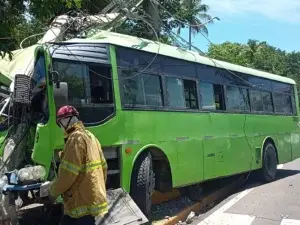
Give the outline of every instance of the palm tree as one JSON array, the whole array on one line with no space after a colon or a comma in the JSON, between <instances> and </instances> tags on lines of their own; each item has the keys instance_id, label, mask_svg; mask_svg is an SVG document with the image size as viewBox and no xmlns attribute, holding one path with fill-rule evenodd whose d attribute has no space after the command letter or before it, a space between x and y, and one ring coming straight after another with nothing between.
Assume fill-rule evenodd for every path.
<instances>
[{"instance_id":1,"label":"palm tree","mask_svg":"<svg viewBox=\"0 0 300 225\"><path fill-rule=\"evenodd\" d=\"M245 44L246 49L245 47L247 58L249 59L248 66L253 67L254 67L254 65L255 55L259 54L264 46L266 46L266 42L261 42L257 40L249 39L246 45Z\"/></svg>"},{"instance_id":2,"label":"palm tree","mask_svg":"<svg viewBox=\"0 0 300 225\"><path fill-rule=\"evenodd\" d=\"M255 53L257 53L262 48L265 43L263 42L258 42L260 41L249 39L247 45L248 51L250 55L251 62L253 61Z\"/></svg>"},{"instance_id":3,"label":"palm tree","mask_svg":"<svg viewBox=\"0 0 300 225\"><path fill-rule=\"evenodd\" d=\"M207 24L212 23L214 19L218 19L219 21L219 18L215 17L213 18L207 13L209 9L209 6L205 4L202 4L202 0L183 0L181 4L182 12L185 15L186 21L181 21L185 24L178 28L177 33L178 34L180 34L181 28L187 27L187 23L189 27L189 38L190 50L191 48L191 36L201 32L203 34L207 36L208 34Z\"/></svg>"}]
</instances>

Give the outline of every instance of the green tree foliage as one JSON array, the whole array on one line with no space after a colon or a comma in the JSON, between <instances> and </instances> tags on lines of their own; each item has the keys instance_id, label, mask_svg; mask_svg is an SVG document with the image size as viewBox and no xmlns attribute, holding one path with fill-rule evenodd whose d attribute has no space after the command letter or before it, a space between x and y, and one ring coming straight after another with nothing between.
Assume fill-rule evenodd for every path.
<instances>
[{"instance_id":1,"label":"green tree foliage","mask_svg":"<svg viewBox=\"0 0 300 225\"><path fill-rule=\"evenodd\" d=\"M25 10L25 6L22 1L16 0L0 0L0 57L2 57L16 46L17 42L17 41L14 36L14 29L18 23L19 24L22 20L22 14L23 14Z\"/></svg>"},{"instance_id":2,"label":"green tree foliage","mask_svg":"<svg viewBox=\"0 0 300 225\"><path fill-rule=\"evenodd\" d=\"M241 65L246 66L250 65L251 61L249 56L248 58L247 55L251 56L250 55L247 48L246 49L244 45L237 43L226 42L220 45L216 44L211 44L208 51L208 55L213 58L224 61Z\"/></svg>"},{"instance_id":3,"label":"green tree foliage","mask_svg":"<svg viewBox=\"0 0 300 225\"><path fill-rule=\"evenodd\" d=\"M46 30L48 26L55 17L63 14L76 15L76 13L80 13L84 15L91 15L100 13L111 1L109 0L25 0L0 0L0 15L1 23L0 30L1 32L0 37L14 37L9 39L2 39L0 43L0 50L3 54L12 50L19 48L20 42L30 35L39 33ZM184 28L190 23L194 25L203 23L212 18L207 14L208 6L203 4L201 0L157 0L158 4L153 0L144 0L143 4L134 14L130 14L128 19L120 26L113 31L154 40L156 40L155 32L157 33L161 42L171 44L170 34L172 30ZM193 26L193 33L201 32L208 33L207 26ZM129 8L133 1L114 0L120 4L123 4ZM39 37L29 39L23 44L26 46L35 43Z\"/></svg>"},{"instance_id":4,"label":"green tree foliage","mask_svg":"<svg viewBox=\"0 0 300 225\"><path fill-rule=\"evenodd\" d=\"M187 1L182 1L181 5L175 5L178 7L175 15L183 19L184 24L180 23L174 23L175 27L179 27L178 28L177 32L179 35L181 28L187 28L187 24L191 24L192 29L191 30L194 35L200 32L202 32L207 35L208 35L208 29L206 25L201 25L211 20L213 18L208 14L209 6L205 4L202 4L202 0L185 0ZM209 22L213 24L213 21Z\"/></svg>"},{"instance_id":5,"label":"green tree foliage","mask_svg":"<svg viewBox=\"0 0 300 225\"><path fill-rule=\"evenodd\" d=\"M25 48L34 44L41 38L41 34L46 31L42 23L33 19L29 21L27 20L23 20L19 23L13 28L13 34L15 38L16 42L16 44L14 47L14 49L19 48L19 47L22 41L22 47ZM40 34L40 35L29 38L26 38L33 35L37 35L35 34Z\"/></svg>"},{"instance_id":6,"label":"green tree foliage","mask_svg":"<svg viewBox=\"0 0 300 225\"><path fill-rule=\"evenodd\" d=\"M286 61L285 59L286 67L286 76L294 79L298 84L298 92L300 95L300 52L291 52L286 55Z\"/></svg>"},{"instance_id":7,"label":"green tree foliage","mask_svg":"<svg viewBox=\"0 0 300 225\"><path fill-rule=\"evenodd\" d=\"M100 12L103 8L109 4L110 0L100 0L102 1L96 0L30 0L28 7L30 14L35 18L43 23L50 23L53 18L60 15L68 13L69 14L75 11L79 12L79 11L85 14L96 14Z\"/></svg>"},{"instance_id":8,"label":"green tree foliage","mask_svg":"<svg viewBox=\"0 0 300 225\"><path fill-rule=\"evenodd\" d=\"M289 53L270 45L266 42L261 42L254 40L249 40L247 44L243 44L227 42L220 44L213 44L209 46L208 52L208 56L212 58L252 68L295 79L298 84L298 89L300 92L300 52L293 52Z\"/></svg>"},{"instance_id":9,"label":"green tree foliage","mask_svg":"<svg viewBox=\"0 0 300 225\"><path fill-rule=\"evenodd\" d=\"M202 4L202 0L159 0L159 5L153 5L149 0L144 2L143 10L139 10L137 18L141 19L135 20L131 18L124 23L121 27L117 29L117 32L134 35L138 37L143 37L149 39L156 40L153 29L160 27L156 31L158 35L161 42L170 44L172 41L169 37L173 35L173 31L176 30L179 35L181 28L187 28L190 23L192 26L192 32L195 34L201 32L208 34L207 26L198 26L208 21L212 18L208 13L209 5ZM157 15L159 15L159 21L152 21L153 15L149 12L157 10ZM150 25L144 22L145 18L148 21L152 22ZM159 25L155 24L159 22Z\"/></svg>"}]
</instances>

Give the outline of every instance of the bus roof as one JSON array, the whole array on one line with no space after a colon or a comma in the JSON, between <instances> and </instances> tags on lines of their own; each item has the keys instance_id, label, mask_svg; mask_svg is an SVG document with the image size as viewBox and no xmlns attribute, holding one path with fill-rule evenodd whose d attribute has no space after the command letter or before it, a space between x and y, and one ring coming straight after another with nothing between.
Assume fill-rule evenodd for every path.
<instances>
[{"instance_id":1,"label":"bus roof","mask_svg":"<svg viewBox=\"0 0 300 225\"><path fill-rule=\"evenodd\" d=\"M180 59L194 62L225 69L246 74L278 81L283 83L296 84L296 82L292 79L278 75L273 74L237 65L218 60L212 59L208 57L202 56L197 52L183 49L154 41L127 35L106 31L100 31L93 36L89 38L83 39L74 39L64 42L67 43L105 43L120 46L131 48L139 49L143 51L154 53Z\"/></svg>"}]
</instances>

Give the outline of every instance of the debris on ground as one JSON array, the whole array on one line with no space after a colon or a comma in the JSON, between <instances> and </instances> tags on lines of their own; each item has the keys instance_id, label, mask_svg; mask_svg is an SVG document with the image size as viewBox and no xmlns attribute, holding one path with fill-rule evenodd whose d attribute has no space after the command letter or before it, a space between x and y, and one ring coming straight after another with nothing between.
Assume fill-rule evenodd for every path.
<instances>
[{"instance_id":1,"label":"debris on ground","mask_svg":"<svg viewBox=\"0 0 300 225\"><path fill-rule=\"evenodd\" d=\"M187 224L191 224L196 217L196 216L195 212L192 211L188 216L185 222Z\"/></svg>"},{"instance_id":2,"label":"debris on ground","mask_svg":"<svg viewBox=\"0 0 300 225\"><path fill-rule=\"evenodd\" d=\"M184 196L184 197L164 203L158 205L154 205L152 208L152 221L158 221L166 218L167 217L169 218L175 215L181 211L185 208L191 206L195 203L186 196Z\"/></svg>"}]
</instances>

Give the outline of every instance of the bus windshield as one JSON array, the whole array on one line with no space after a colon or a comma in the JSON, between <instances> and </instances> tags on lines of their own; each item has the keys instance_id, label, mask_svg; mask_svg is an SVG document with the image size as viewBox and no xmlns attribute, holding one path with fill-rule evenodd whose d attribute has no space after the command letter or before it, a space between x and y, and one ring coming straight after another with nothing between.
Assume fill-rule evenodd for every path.
<instances>
[{"instance_id":1,"label":"bus windshield","mask_svg":"<svg viewBox=\"0 0 300 225\"><path fill-rule=\"evenodd\" d=\"M76 107L79 111L81 118L85 124L97 124L104 120L108 117L113 114L114 110L112 86L111 72L111 68L107 65L91 63L84 63L65 60L53 60L53 67L54 71L58 72L61 82L66 82L68 85L68 103Z\"/></svg>"},{"instance_id":2,"label":"bus windshield","mask_svg":"<svg viewBox=\"0 0 300 225\"><path fill-rule=\"evenodd\" d=\"M46 69L45 61L45 57L42 55L41 54L38 58L38 59L35 64L34 71L32 75L32 78L35 83L36 87L45 85L46 79L45 80L46 74L46 72L45 67Z\"/></svg>"}]
</instances>

